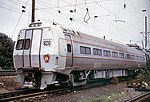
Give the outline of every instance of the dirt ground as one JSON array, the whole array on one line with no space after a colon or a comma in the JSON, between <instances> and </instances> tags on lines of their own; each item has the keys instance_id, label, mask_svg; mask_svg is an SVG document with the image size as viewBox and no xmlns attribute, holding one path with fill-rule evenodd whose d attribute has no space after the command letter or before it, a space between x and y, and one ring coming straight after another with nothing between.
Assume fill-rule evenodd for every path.
<instances>
[{"instance_id":1,"label":"dirt ground","mask_svg":"<svg viewBox=\"0 0 150 102\"><path fill-rule=\"evenodd\" d=\"M45 99L39 100L34 100L34 102L123 102L128 99L130 99L136 96L141 94L141 92L138 92L131 88L127 88L126 82L122 82L124 83L120 83L116 85L111 85L98 87L85 90L79 91L75 91L71 93L65 95L57 96L50 96Z\"/></svg>"},{"instance_id":2,"label":"dirt ground","mask_svg":"<svg viewBox=\"0 0 150 102\"><path fill-rule=\"evenodd\" d=\"M16 76L0 76L0 93L5 93L11 91L13 91L20 87L20 85L17 81L16 83Z\"/></svg>"},{"instance_id":3,"label":"dirt ground","mask_svg":"<svg viewBox=\"0 0 150 102\"><path fill-rule=\"evenodd\" d=\"M71 93L65 95L57 96L48 96L45 98L41 100L38 100L34 99L33 102L124 102L126 100L134 97L141 94L141 92L138 92L131 88L127 88L127 82L123 82L121 83L120 83L113 85L102 86L89 89L79 91L75 91ZM0 77L0 93L4 93L8 92L13 91L20 87L19 83L16 82L16 77L14 76L3 76L5 77Z\"/></svg>"}]
</instances>

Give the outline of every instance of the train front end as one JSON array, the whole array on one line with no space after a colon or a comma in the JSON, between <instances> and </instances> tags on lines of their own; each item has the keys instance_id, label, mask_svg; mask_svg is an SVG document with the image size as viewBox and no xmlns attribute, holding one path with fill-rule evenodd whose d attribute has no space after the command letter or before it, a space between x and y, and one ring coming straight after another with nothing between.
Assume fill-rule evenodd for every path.
<instances>
[{"instance_id":1,"label":"train front end","mask_svg":"<svg viewBox=\"0 0 150 102\"><path fill-rule=\"evenodd\" d=\"M48 26L46 26L40 22L36 23L32 23L30 24L28 29L22 29L19 34L14 49L13 57L14 61L14 65L17 71L17 81L22 84L23 87L34 87L38 88L43 89L47 87L47 85L51 85L57 83L56 78L55 69L58 59L57 47L58 45L54 43L56 39L53 34L52 27Z\"/></svg>"}]
</instances>

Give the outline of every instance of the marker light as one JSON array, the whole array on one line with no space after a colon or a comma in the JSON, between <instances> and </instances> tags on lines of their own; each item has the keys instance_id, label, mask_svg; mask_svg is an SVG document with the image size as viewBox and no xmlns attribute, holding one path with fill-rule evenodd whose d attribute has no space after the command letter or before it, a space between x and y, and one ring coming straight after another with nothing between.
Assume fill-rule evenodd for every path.
<instances>
[{"instance_id":1,"label":"marker light","mask_svg":"<svg viewBox=\"0 0 150 102\"><path fill-rule=\"evenodd\" d=\"M38 27L42 25L42 23L40 22L36 22L38 23L32 23L28 26L31 27Z\"/></svg>"},{"instance_id":2,"label":"marker light","mask_svg":"<svg viewBox=\"0 0 150 102\"><path fill-rule=\"evenodd\" d=\"M46 55L44 55L44 59L45 63L48 63L50 58L50 55L48 54Z\"/></svg>"}]
</instances>

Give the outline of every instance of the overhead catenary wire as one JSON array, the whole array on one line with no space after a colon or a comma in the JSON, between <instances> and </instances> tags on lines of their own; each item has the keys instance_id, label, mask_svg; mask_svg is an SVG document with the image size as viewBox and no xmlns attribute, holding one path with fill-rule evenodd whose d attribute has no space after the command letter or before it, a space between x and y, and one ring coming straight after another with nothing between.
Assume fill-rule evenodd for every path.
<instances>
[{"instance_id":1,"label":"overhead catenary wire","mask_svg":"<svg viewBox=\"0 0 150 102\"><path fill-rule=\"evenodd\" d=\"M64 14L64 12L61 14L61 15L63 15L63 13L66 19L68 18L66 16L68 15L69 16L68 14ZM44 10L42 9L42 10L40 9L41 11L48 12L46 9ZM60 16L60 15L57 15L58 14L52 13L53 15ZM78 20L80 20L80 22L83 22L82 20L78 19ZM73 21L77 21L77 19ZM39 10L38 7L37 10ZM55 11L53 11L54 13ZM91 28L92 26L90 26ZM39 2L38 2L39 3ZM41 4L41 3L40 4ZM43 4L42 4L43 5ZM64 9L64 8L63 8ZM67 9L66 9L67 10ZM50 11L50 10L49 10ZM49 12L50 13L50 12ZM100 28L99 29L100 29ZM106 31L106 30L105 30Z\"/></svg>"},{"instance_id":2,"label":"overhead catenary wire","mask_svg":"<svg viewBox=\"0 0 150 102\"><path fill-rule=\"evenodd\" d=\"M88 23L89 19L90 21L90 16L89 9L86 4L86 0L85 1L86 13L84 17L84 22L87 23Z\"/></svg>"},{"instance_id":3,"label":"overhead catenary wire","mask_svg":"<svg viewBox=\"0 0 150 102\"><path fill-rule=\"evenodd\" d=\"M136 30L141 31L141 29L140 29L141 27L139 28L139 27L137 27L137 25L136 26L132 24L129 24L129 23L125 22L127 24L137 30ZM134 17L138 20L138 24L140 20L142 23L143 21L141 21L142 20L136 17L134 14L130 13ZM120 4L115 0L115 2L117 2L118 5ZM140 23L140 25L143 25ZM127 3L127 2L126 2ZM127 10L127 9L126 9ZM129 13L129 12L128 12Z\"/></svg>"},{"instance_id":4,"label":"overhead catenary wire","mask_svg":"<svg viewBox=\"0 0 150 102\"><path fill-rule=\"evenodd\" d=\"M92 0L96 2L95 3L107 11L111 14L113 14L113 13L98 3L94 0ZM138 28L134 25L132 25L126 22L123 22L134 28L135 29L140 30L138 31L142 30ZM122 19L119 18L121 17L115 16L116 17L120 20L123 21Z\"/></svg>"},{"instance_id":5,"label":"overhead catenary wire","mask_svg":"<svg viewBox=\"0 0 150 102\"><path fill-rule=\"evenodd\" d=\"M71 16L70 21L73 21L75 16L76 10L76 8L77 0L75 0L74 10L70 10L70 13L73 13L72 18Z\"/></svg>"},{"instance_id":6,"label":"overhead catenary wire","mask_svg":"<svg viewBox=\"0 0 150 102\"><path fill-rule=\"evenodd\" d=\"M76 6L73 3L72 6ZM109 25L113 25L110 22ZM119 27L116 27L121 30L122 28L120 29ZM56 7L56 6L51 6L51 7ZM87 1L87 2L90 2L90 1ZM91 3L94 3L94 2L91 2ZM77 3L77 6L79 3ZM78 6L76 7L78 9ZM91 19L94 19L91 17ZM75 22L77 21L77 18ZM98 19L97 21L99 21ZM85 24L86 26L87 24ZM107 0L110 1L110 0ZM81 21L78 21L81 22ZM91 14L92 15L92 13ZM101 0L102 1L102 0ZM104 0L103 1L104 1ZM43 1L42 2L43 2ZM82 4L83 5L83 4ZM50 6L49 6L50 7ZM60 6L61 7L61 6ZM67 7L67 6L66 6ZM47 8L47 7L46 7ZM39 8L40 9L40 8ZM77 14L78 15L78 14ZM57 16L58 16L58 15ZM60 15L59 15L60 16ZM67 17L66 17L67 18ZM83 22L82 22L83 23ZM89 24L88 24L89 25ZM128 32L129 33L129 32ZM131 32L130 33L131 33Z\"/></svg>"},{"instance_id":7,"label":"overhead catenary wire","mask_svg":"<svg viewBox=\"0 0 150 102\"><path fill-rule=\"evenodd\" d=\"M22 15L23 14L21 14L17 23L15 27L11 36L11 38L12 38L14 34L19 23L21 19Z\"/></svg>"},{"instance_id":8,"label":"overhead catenary wire","mask_svg":"<svg viewBox=\"0 0 150 102\"><path fill-rule=\"evenodd\" d=\"M59 0L57 2L57 8L59 13L61 13L60 9L59 8Z\"/></svg>"},{"instance_id":9,"label":"overhead catenary wire","mask_svg":"<svg viewBox=\"0 0 150 102\"><path fill-rule=\"evenodd\" d=\"M0 1L0 5L1 4L8 7L12 9L17 9L17 8L13 6L6 3Z\"/></svg>"},{"instance_id":10,"label":"overhead catenary wire","mask_svg":"<svg viewBox=\"0 0 150 102\"><path fill-rule=\"evenodd\" d=\"M19 0L7 0L10 2L16 5L21 6L26 4L27 3ZM25 8L29 7L30 9L31 5L32 4L29 4L25 6L27 7Z\"/></svg>"},{"instance_id":11,"label":"overhead catenary wire","mask_svg":"<svg viewBox=\"0 0 150 102\"><path fill-rule=\"evenodd\" d=\"M22 13L16 10L11 9L1 6L0 7L0 8L4 9L17 13L21 14ZM23 14L23 15L28 16L27 14Z\"/></svg>"},{"instance_id":12,"label":"overhead catenary wire","mask_svg":"<svg viewBox=\"0 0 150 102\"><path fill-rule=\"evenodd\" d=\"M87 21L89 21L91 17L90 16L89 10L90 9L86 8L86 13L84 17L84 22L87 23L89 22Z\"/></svg>"},{"instance_id":13,"label":"overhead catenary wire","mask_svg":"<svg viewBox=\"0 0 150 102\"><path fill-rule=\"evenodd\" d=\"M89 24L87 25L87 24L84 24L82 21L77 21L77 20L75 20L77 22L81 24L82 24L91 28L92 26ZM61 16L54 13L52 13L46 10L41 10L45 12L49 12L50 14L56 15L56 16ZM63 18L67 19L67 17L66 16L67 14L64 14L64 16L62 16ZM126 36L123 36L122 38L127 38ZM116 35L113 35L116 36ZM88 25L89 25L89 26Z\"/></svg>"},{"instance_id":14,"label":"overhead catenary wire","mask_svg":"<svg viewBox=\"0 0 150 102\"><path fill-rule=\"evenodd\" d=\"M15 32L18 25L20 21L22 16L23 16L23 11L20 16L16 25L11 36L11 38L12 38ZM26 4L27 6L29 0L27 0L27 1L25 5L26 8Z\"/></svg>"},{"instance_id":15,"label":"overhead catenary wire","mask_svg":"<svg viewBox=\"0 0 150 102\"><path fill-rule=\"evenodd\" d=\"M71 7L75 5L74 4L71 4L67 5L59 6L59 8ZM40 8L38 9L54 9L58 7L54 5L52 7L48 7ZM85 5L85 2L81 3L77 3L76 6ZM102 2L109 1L113 1L111 0L99 0L97 2ZM94 4L95 2L91 1L93 2L87 2L86 0L86 4ZM42 3L47 4L49 4L43 1L40 1ZM63 0L63 1L64 1L65 0Z\"/></svg>"},{"instance_id":16,"label":"overhead catenary wire","mask_svg":"<svg viewBox=\"0 0 150 102\"><path fill-rule=\"evenodd\" d=\"M124 30L123 30L125 32L130 33L132 32L128 32ZM119 27L115 25L118 29L119 28L121 27ZM65 0L63 0L63 1L64 1ZM104 21L105 21L105 20L104 19ZM121 28L121 29L122 29L123 28Z\"/></svg>"},{"instance_id":17,"label":"overhead catenary wire","mask_svg":"<svg viewBox=\"0 0 150 102\"><path fill-rule=\"evenodd\" d=\"M18 11L18 7L15 6L15 7L11 5L0 1L0 5L1 3L0 8L8 10L16 13L22 14L22 13L21 12L21 11L22 10ZM24 13L23 15L24 15L28 16L29 15ZM25 12L27 13L29 12Z\"/></svg>"}]
</instances>

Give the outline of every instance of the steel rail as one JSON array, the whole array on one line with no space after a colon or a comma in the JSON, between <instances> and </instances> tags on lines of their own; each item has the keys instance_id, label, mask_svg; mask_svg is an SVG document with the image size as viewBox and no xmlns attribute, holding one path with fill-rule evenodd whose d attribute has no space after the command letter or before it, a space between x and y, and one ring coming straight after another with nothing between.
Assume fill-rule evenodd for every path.
<instances>
[{"instance_id":1,"label":"steel rail","mask_svg":"<svg viewBox=\"0 0 150 102\"><path fill-rule=\"evenodd\" d=\"M35 95L35 97L47 94L48 95L55 95L59 96L57 95L62 95L72 92L80 90L82 90L90 88L103 86L104 84L97 82L93 84L93 83L88 84L84 86L70 87L60 87L62 88L50 87L52 88L48 91L49 90L39 90L33 89L29 90L31 89L27 90L21 90L8 93L4 93L0 94L0 102L3 101L1 102L6 102L10 101L19 100L21 99L22 100L26 98L31 98L29 97L33 98Z\"/></svg>"},{"instance_id":2,"label":"steel rail","mask_svg":"<svg viewBox=\"0 0 150 102\"><path fill-rule=\"evenodd\" d=\"M18 100L22 99L21 100L28 98L29 99L34 97L38 97L38 96L51 94L54 95L59 95L64 94L72 91L69 90L71 89L69 88L65 88L61 89L57 89L48 91L46 90L40 90L32 92L26 91L28 92L22 93L22 92L23 91L19 91L18 90L18 94L17 91L12 93L14 94L12 96L10 95L10 97L8 96L5 98L0 98L0 102L3 101L1 102L6 102L11 101ZM11 94L11 91L10 93L7 93L5 94ZM31 89L30 91L32 91ZM21 95L20 93L20 92L21 92Z\"/></svg>"},{"instance_id":3,"label":"steel rail","mask_svg":"<svg viewBox=\"0 0 150 102\"><path fill-rule=\"evenodd\" d=\"M32 93L40 91L36 89L21 89L23 90L18 90L6 93L1 93L0 96L0 101L3 101L1 100L6 99L10 97L15 97L21 95L27 94L28 93Z\"/></svg>"},{"instance_id":4,"label":"steel rail","mask_svg":"<svg viewBox=\"0 0 150 102\"><path fill-rule=\"evenodd\" d=\"M0 70L0 76L12 76L16 75L16 71L14 70Z\"/></svg>"},{"instance_id":5,"label":"steel rail","mask_svg":"<svg viewBox=\"0 0 150 102\"><path fill-rule=\"evenodd\" d=\"M110 84L108 79L108 82L105 82L101 80L102 81L93 81L86 85L73 87L65 87L66 85L63 87L54 87L52 86L50 90L39 90L35 89L23 90L13 92L0 94L0 101L1 102L1 101L4 102L19 100L30 99L30 98L33 99L31 98L40 96L44 95L45 97L45 93L47 95L62 95L76 91L83 90L96 87L102 87L108 85L108 83Z\"/></svg>"},{"instance_id":6,"label":"steel rail","mask_svg":"<svg viewBox=\"0 0 150 102\"><path fill-rule=\"evenodd\" d=\"M44 92L39 92L27 94L27 93L22 95L10 97L6 98L0 99L0 101L5 102L16 100L22 99L23 101L23 99L32 97L45 94L49 94L48 93L47 91L42 91Z\"/></svg>"},{"instance_id":7,"label":"steel rail","mask_svg":"<svg viewBox=\"0 0 150 102\"><path fill-rule=\"evenodd\" d=\"M145 92L147 93L144 93L131 99L124 101L125 102L144 102L144 101L148 102L150 101L146 101L149 97L150 99L150 92Z\"/></svg>"}]
</instances>

